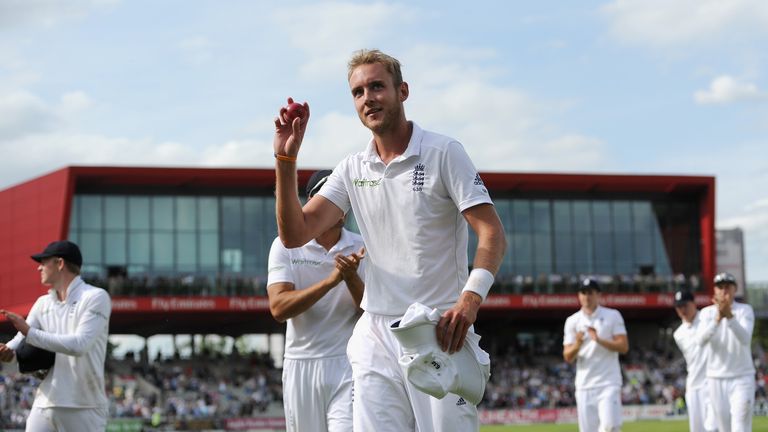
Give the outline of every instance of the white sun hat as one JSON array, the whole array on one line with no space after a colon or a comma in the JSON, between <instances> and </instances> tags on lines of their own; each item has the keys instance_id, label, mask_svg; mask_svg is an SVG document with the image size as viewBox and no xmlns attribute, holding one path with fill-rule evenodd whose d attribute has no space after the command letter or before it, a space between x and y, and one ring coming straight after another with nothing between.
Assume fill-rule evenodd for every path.
<instances>
[{"instance_id":1,"label":"white sun hat","mask_svg":"<svg viewBox=\"0 0 768 432\"><path fill-rule=\"evenodd\" d=\"M461 396L466 402L476 405L481 401L490 375L490 360L488 354L479 347L480 337L472 331L468 332L464 345L461 350L451 355L441 350L436 337L436 326L441 316L437 309L431 309L421 303L414 303L408 309L402 318L391 323L390 329L401 345L402 351L399 362L409 380L418 390L440 399L451 393Z\"/></svg>"}]
</instances>

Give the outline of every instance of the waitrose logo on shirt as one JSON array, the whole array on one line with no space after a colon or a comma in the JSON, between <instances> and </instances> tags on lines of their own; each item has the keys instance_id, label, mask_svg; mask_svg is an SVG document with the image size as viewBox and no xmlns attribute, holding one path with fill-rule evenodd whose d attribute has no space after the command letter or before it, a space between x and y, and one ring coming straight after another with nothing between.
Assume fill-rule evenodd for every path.
<instances>
[{"instance_id":1,"label":"waitrose logo on shirt","mask_svg":"<svg viewBox=\"0 0 768 432\"><path fill-rule=\"evenodd\" d=\"M295 265L307 265L318 266L322 264L322 262L320 261L304 259L292 259L291 262Z\"/></svg>"},{"instance_id":2,"label":"waitrose logo on shirt","mask_svg":"<svg viewBox=\"0 0 768 432\"><path fill-rule=\"evenodd\" d=\"M375 187L380 185L381 183L381 179L371 180L373 179L364 179L366 178L360 179L356 178L352 180L355 187Z\"/></svg>"}]
</instances>

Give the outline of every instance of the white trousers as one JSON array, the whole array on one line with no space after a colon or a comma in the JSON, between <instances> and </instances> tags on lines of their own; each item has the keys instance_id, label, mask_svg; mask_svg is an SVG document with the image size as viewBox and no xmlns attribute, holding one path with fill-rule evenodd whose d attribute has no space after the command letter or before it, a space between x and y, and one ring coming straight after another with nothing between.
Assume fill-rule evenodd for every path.
<instances>
[{"instance_id":1,"label":"white trousers","mask_svg":"<svg viewBox=\"0 0 768 432\"><path fill-rule=\"evenodd\" d=\"M752 428L752 418L754 405L755 381L753 374L734 378L707 378L709 384L711 401L718 432L750 432Z\"/></svg>"},{"instance_id":2,"label":"white trousers","mask_svg":"<svg viewBox=\"0 0 768 432\"><path fill-rule=\"evenodd\" d=\"M621 414L622 410L620 394L620 386L609 385L601 387L584 389L577 389L575 393L577 408L579 430L582 432L616 432L621 430L622 420Z\"/></svg>"},{"instance_id":3,"label":"white trousers","mask_svg":"<svg viewBox=\"0 0 768 432\"><path fill-rule=\"evenodd\" d=\"M689 428L690 432L711 432L717 429L715 422L711 401L709 395L709 386L706 384L694 389L686 389L685 398L687 411L689 419Z\"/></svg>"},{"instance_id":4,"label":"white trousers","mask_svg":"<svg viewBox=\"0 0 768 432\"><path fill-rule=\"evenodd\" d=\"M352 374L346 355L322 359L305 359L299 360L285 359L283 366L283 397L286 422L286 432L352 432Z\"/></svg>"},{"instance_id":5,"label":"white trousers","mask_svg":"<svg viewBox=\"0 0 768 432\"><path fill-rule=\"evenodd\" d=\"M100 408L64 408L60 407L46 408L42 408L33 406L26 423L26 432L104 432L107 427L107 410Z\"/></svg>"},{"instance_id":6,"label":"white trousers","mask_svg":"<svg viewBox=\"0 0 768 432\"><path fill-rule=\"evenodd\" d=\"M467 403L463 398L450 393L442 399L438 399L424 393L413 387L407 379L398 361L402 352L398 342L389 329L389 323L399 318L369 314L366 311L358 321L348 345L347 352L352 367L354 384L353 411L353 423L355 432L468 432L479 431L479 420L476 406Z\"/></svg>"}]
</instances>

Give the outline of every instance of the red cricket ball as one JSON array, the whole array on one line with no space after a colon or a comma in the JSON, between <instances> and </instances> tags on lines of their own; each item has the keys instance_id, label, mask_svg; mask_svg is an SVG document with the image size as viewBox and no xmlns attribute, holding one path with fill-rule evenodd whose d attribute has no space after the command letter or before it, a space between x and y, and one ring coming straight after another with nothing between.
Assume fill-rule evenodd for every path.
<instances>
[{"instance_id":1,"label":"red cricket ball","mask_svg":"<svg viewBox=\"0 0 768 432\"><path fill-rule=\"evenodd\" d=\"M286 109L286 117L289 122L293 122L294 118L303 118L305 115L305 109L303 105L295 102L288 105Z\"/></svg>"}]
</instances>

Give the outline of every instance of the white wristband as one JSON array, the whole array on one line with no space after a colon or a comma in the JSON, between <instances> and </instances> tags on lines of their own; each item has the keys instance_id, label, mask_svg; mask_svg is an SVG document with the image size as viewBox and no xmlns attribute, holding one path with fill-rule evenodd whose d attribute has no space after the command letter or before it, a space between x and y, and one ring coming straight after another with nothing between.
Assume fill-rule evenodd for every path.
<instances>
[{"instance_id":1,"label":"white wristband","mask_svg":"<svg viewBox=\"0 0 768 432\"><path fill-rule=\"evenodd\" d=\"M482 268L474 268L469 275L466 283L462 291L463 292L469 291L480 295L480 296L484 302L494 282L495 278L491 272Z\"/></svg>"}]
</instances>

